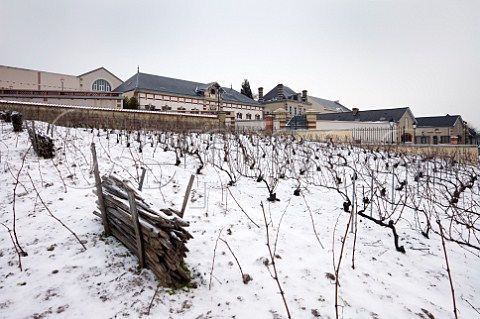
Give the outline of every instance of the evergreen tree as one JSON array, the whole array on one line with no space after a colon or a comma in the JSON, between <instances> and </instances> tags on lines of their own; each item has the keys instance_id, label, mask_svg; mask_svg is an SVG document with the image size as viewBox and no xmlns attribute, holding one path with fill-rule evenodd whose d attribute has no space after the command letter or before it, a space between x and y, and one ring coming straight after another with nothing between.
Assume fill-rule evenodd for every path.
<instances>
[{"instance_id":1,"label":"evergreen tree","mask_svg":"<svg viewBox=\"0 0 480 319\"><path fill-rule=\"evenodd\" d=\"M249 82L246 78L242 84L241 90L241 94L242 94L252 99L253 99L253 95L250 86Z\"/></svg>"},{"instance_id":2,"label":"evergreen tree","mask_svg":"<svg viewBox=\"0 0 480 319\"><path fill-rule=\"evenodd\" d=\"M123 102L123 108L126 109L139 109L139 106L138 101L136 97L133 96L129 98L128 97L124 97Z\"/></svg>"},{"instance_id":3,"label":"evergreen tree","mask_svg":"<svg viewBox=\"0 0 480 319\"><path fill-rule=\"evenodd\" d=\"M123 108L125 109L129 109L129 98L125 96L123 99Z\"/></svg>"},{"instance_id":4,"label":"evergreen tree","mask_svg":"<svg viewBox=\"0 0 480 319\"><path fill-rule=\"evenodd\" d=\"M131 109L139 109L139 104L137 98L135 96L131 96L133 97L130 97L129 101L129 105Z\"/></svg>"}]
</instances>

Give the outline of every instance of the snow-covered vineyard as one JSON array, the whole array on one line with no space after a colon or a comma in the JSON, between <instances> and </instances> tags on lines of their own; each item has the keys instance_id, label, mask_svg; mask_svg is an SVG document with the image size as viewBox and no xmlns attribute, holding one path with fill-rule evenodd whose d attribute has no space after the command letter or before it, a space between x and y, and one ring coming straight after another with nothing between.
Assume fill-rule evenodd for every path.
<instances>
[{"instance_id":1,"label":"snow-covered vineyard","mask_svg":"<svg viewBox=\"0 0 480 319\"><path fill-rule=\"evenodd\" d=\"M480 318L480 208L479 168L445 159L416 157L343 145L320 144L284 136L235 135L219 132L205 133L135 132L76 129L49 127L55 144L55 158L40 159L32 148L27 131L16 133L10 124L2 122L0 148L0 318L396 318ZM196 176L183 219L190 224L188 230L194 237L187 242L188 251L185 263L194 281L180 288L160 287L152 271L138 268L138 258L113 237L104 237L101 218L92 213L97 209L91 143L95 145L101 175L118 175L137 188L144 168L146 172L142 195L155 209L170 208L180 210L190 176ZM36 131L47 132L47 124L36 122Z\"/></svg>"}]
</instances>

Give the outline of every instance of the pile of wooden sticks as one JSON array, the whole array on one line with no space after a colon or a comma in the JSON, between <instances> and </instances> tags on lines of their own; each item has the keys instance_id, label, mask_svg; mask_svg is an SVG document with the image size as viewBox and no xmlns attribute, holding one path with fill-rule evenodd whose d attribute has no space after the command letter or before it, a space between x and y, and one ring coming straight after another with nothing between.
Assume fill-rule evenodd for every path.
<instances>
[{"instance_id":1,"label":"pile of wooden sticks","mask_svg":"<svg viewBox=\"0 0 480 319\"><path fill-rule=\"evenodd\" d=\"M184 283L188 283L191 279L189 272L184 266L183 260L188 250L185 243L193 236L184 228L190 225L179 217L178 212L172 209L160 209L156 211L149 207L139 193L115 176L111 175L102 177L103 203L107 217L110 232L130 250L139 257L140 266L150 269L157 277L161 285L171 287ZM100 198L97 203L101 208ZM97 211L95 215L102 216Z\"/></svg>"}]
</instances>

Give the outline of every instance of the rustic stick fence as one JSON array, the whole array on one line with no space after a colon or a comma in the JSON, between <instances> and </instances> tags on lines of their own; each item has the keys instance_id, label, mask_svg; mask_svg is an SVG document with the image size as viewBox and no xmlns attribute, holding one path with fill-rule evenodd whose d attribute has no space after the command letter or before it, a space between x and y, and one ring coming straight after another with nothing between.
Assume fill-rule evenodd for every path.
<instances>
[{"instance_id":1,"label":"rustic stick fence","mask_svg":"<svg viewBox=\"0 0 480 319\"><path fill-rule=\"evenodd\" d=\"M112 234L139 258L139 267L149 269L155 274L161 285L169 287L174 287L191 281L190 275L183 262L187 252L186 242L192 238L191 234L184 229L190 225L179 217L180 213L170 208L160 209L156 211L149 206L138 192L114 175L102 177L100 185L97 181L95 193L97 194L100 213L95 210L94 215L101 217L104 222L105 235ZM94 158L94 170L96 181L100 180L94 144L92 143L92 154Z\"/></svg>"},{"instance_id":2,"label":"rustic stick fence","mask_svg":"<svg viewBox=\"0 0 480 319\"><path fill-rule=\"evenodd\" d=\"M29 138L32 144L33 148L37 155L47 159L55 157L54 149L54 145L53 140L49 137L40 133L37 133L35 129L35 121L31 121L31 126L27 125L27 129L29 136Z\"/></svg>"}]
</instances>

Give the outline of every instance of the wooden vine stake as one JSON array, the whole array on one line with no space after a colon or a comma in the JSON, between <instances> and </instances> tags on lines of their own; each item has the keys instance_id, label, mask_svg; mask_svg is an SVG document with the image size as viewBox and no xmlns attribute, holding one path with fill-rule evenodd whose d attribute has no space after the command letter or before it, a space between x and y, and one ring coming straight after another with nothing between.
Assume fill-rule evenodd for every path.
<instances>
[{"instance_id":1,"label":"wooden vine stake","mask_svg":"<svg viewBox=\"0 0 480 319\"><path fill-rule=\"evenodd\" d=\"M140 191L142 190L145 177L146 173L146 169L147 168L143 167L141 168L142 172L141 176L138 190Z\"/></svg>"},{"instance_id":2,"label":"wooden vine stake","mask_svg":"<svg viewBox=\"0 0 480 319\"><path fill-rule=\"evenodd\" d=\"M101 180L98 167L98 163L96 154L95 143L91 143L91 149L93 160L93 165L95 180L96 192L98 199L98 205L100 209L101 213L102 220L104 227L104 232L107 237L111 235L111 233L108 221L105 204L103 195L102 186Z\"/></svg>"},{"instance_id":3,"label":"wooden vine stake","mask_svg":"<svg viewBox=\"0 0 480 319\"><path fill-rule=\"evenodd\" d=\"M135 198L135 194L133 190L125 184L125 189L127 190L128 196L129 205L131 216L133 227L135 232L136 242L137 254L139 261L140 268L144 268L145 266L144 252L142 234L138 214Z\"/></svg>"},{"instance_id":4,"label":"wooden vine stake","mask_svg":"<svg viewBox=\"0 0 480 319\"><path fill-rule=\"evenodd\" d=\"M182 208L180 212L180 217L183 218L184 214L192 188L195 176L195 175L192 174L189 181L185 194L183 203Z\"/></svg>"}]
</instances>

